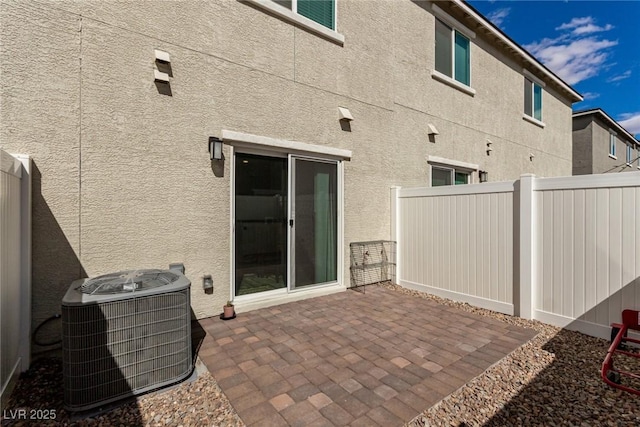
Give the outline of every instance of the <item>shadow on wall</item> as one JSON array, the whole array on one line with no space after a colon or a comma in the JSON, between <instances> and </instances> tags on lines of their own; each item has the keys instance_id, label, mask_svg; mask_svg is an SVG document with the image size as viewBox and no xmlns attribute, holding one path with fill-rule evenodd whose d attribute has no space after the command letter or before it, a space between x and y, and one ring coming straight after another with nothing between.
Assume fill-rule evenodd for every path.
<instances>
[{"instance_id":1,"label":"shadow on wall","mask_svg":"<svg viewBox=\"0 0 640 427\"><path fill-rule=\"evenodd\" d=\"M617 425L640 425L640 413L638 409L638 396L623 392L608 386L600 377L600 369L609 347L609 341L587 336L570 330L575 325L571 324L542 345L542 349L550 354L538 354L543 358L549 357L552 361L542 371L535 375L527 385L484 425L491 426L518 425L554 425L559 424L580 425L585 421L592 425L606 425L611 420ZM612 299L622 301L623 308L640 309L640 307L627 307L622 297L623 291L628 292L630 287L640 291L640 276L628 284L622 289L590 310L585 316L591 315L609 308ZM640 360L625 357L619 360L624 363L625 370L640 373ZM640 382L631 383L626 385L636 388L640 386ZM526 360L520 367L527 370Z\"/></svg>"},{"instance_id":2,"label":"shadow on wall","mask_svg":"<svg viewBox=\"0 0 640 427\"><path fill-rule=\"evenodd\" d=\"M60 226L41 191L43 177L36 163L34 161L32 175L32 331L53 315L60 313L61 301L70 284L77 279L87 277L86 272L64 232ZM48 322L40 328L35 339L42 344L51 343L57 343L61 337L61 324L59 320ZM42 346L33 344L31 353L37 353L48 350L58 348L59 344L52 346ZM68 210L73 213L77 207L75 206ZM75 217L77 222L77 213Z\"/></svg>"},{"instance_id":3,"label":"shadow on wall","mask_svg":"<svg viewBox=\"0 0 640 427\"><path fill-rule=\"evenodd\" d=\"M226 158L223 153L222 158L223 159L217 160L211 160L211 169L215 177L224 177L224 169Z\"/></svg>"}]
</instances>

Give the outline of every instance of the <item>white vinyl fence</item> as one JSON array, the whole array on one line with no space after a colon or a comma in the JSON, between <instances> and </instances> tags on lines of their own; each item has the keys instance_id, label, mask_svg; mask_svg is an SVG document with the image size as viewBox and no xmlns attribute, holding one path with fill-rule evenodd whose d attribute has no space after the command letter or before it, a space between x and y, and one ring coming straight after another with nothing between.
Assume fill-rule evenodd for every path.
<instances>
[{"instance_id":1,"label":"white vinyl fence","mask_svg":"<svg viewBox=\"0 0 640 427\"><path fill-rule=\"evenodd\" d=\"M540 179L534 181L534 192L533 273L533 317L542 321L578 330L594 336L609 337L609 323L621 321L622 309L640 310L640 173L619 173L610 175L593 175L581 177Z\"/></svg>"},{"instance_id":2,"label":"white vinyl fence","mask_svg":"<svg viewBox=\"0 0 640 427\"><path fill-rule=\"evenodd\" d=\"M397 246L398 260L400 270L397 274L400 285L513 315L513 245L514 241L513 224L514 182L503 183L430 188L410 188L398 190L399 201Z\"/></svg>"},{"instance_id":3,"label":"white vinyl fence","mask_svg":"<svg viewBox=\"0 0 640 427\"><path fill-rule=\"evenodd\" d=\"M620 321L623 308L640 310L640 172L554 178L538 178L525 174L517 181L431 188L392 188L392 238L398 242L397 276L399 285L505 313L538 320L608 339L610 323Z\"/></svg>"},{"instance_id":4,"label":"white vinyl fence","mask_svg":"<svg viewBox=\"0 0 640 427\"><path fill-rule=\"evenodd\" d=\"M30 172L31 164L29 158L24 156L11 156L0 149L0 388L0 400L3 408L19 373L29 368L30 359L31 285L31 269L30 265L31 253L31 189Z\"/></svg>"}]
</instances>

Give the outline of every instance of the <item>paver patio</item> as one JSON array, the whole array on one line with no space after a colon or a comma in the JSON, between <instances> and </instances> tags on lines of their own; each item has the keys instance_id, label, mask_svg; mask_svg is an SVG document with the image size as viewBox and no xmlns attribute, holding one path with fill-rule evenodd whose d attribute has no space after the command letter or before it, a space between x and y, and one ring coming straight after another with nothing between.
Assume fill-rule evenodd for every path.
<instances>
[{"instance_id":1,"label":"paver patio","mask_svg":"<svg viewBox=\"0 0 640 427\"><path fill-rule=\"evenodd\" d=\"M431 300L409 296L381 286L367 286L366 293L350 291L238 314L236 319L226 321L216 318L199 320L207 335L202 342L199 355L245 423L250 426L343 426L401 426L479 374L535 335L534 331L514 326L438 304Z\"/></svg>"}]
</instances>

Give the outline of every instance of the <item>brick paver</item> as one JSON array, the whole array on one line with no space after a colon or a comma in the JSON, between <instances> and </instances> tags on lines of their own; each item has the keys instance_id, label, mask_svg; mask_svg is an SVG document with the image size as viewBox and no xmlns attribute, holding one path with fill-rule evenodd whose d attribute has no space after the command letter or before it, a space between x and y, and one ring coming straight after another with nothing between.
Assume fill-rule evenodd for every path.
<instances>
[{"instance_id":1,"label":"brick paver","mask_svg":"<svg viewBox=\"0 0 640 427\"><path fill-rule=\"evenodd\" d=\"M479 374L535 335L534 331L521 328L438 304L430 300L408 296L379 286L368 286L365 293L349 291L240 314L233 320L223 321L218 318L202 319L200 324L207 334L199 350L199 355L247 426L277 425L323 426L362 425L401 426Z\"/></svg>"}]
</instances>

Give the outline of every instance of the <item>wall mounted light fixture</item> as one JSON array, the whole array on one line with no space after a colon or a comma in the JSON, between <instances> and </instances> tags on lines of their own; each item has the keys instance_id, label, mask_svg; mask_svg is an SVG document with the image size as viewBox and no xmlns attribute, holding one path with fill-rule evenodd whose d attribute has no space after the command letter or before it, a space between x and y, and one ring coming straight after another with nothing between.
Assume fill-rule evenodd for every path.
<instances>
[{"instance_id":1,"label":"wall mounted light fixture","mask_svg":"<svg viewBox=\"0 0 640 427\"><path fill-rule=\"evenodd\" d=\"M222 140L216 137L209 137L208 144L208 148L210 155L210 160L222 160L222 148L223 144Z\"/></svg>"},{"instance_id":2,"label":"wall mounted light fixture","mask_svg":"<svg viewBox=\"0 0 640 427\"><path fill-rule=\"evenodd\" d=\"M487 139L487 143L486 144L487 148L486 151L487 155L491 155L489 154L493 151L492 146L493 142Z\"/></svg>"},{"instance_id":3,"label":"wall mounted light fixture","mask_svg":"<svg viewBox=\"0 0 640 427\"><path fill-rule=\"evenodd\" d=\"M487 182L488 180L488 173L489 172L480 170L479 173L479 182L482 183Z\"/></svg>"},{"instance_id":4,"label":"wall mounted light fixture","mask_svg":"<svg viewBox=\"0 0 640 427\"><path fill-rule=\"evenodd\" d=\"M530 161L534 161L533 160L535 156L533 153L530 153L529 155Z\"/></svg>"}]
</instances>

